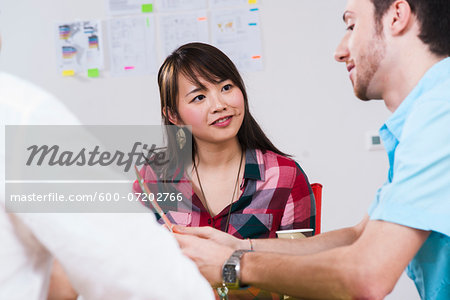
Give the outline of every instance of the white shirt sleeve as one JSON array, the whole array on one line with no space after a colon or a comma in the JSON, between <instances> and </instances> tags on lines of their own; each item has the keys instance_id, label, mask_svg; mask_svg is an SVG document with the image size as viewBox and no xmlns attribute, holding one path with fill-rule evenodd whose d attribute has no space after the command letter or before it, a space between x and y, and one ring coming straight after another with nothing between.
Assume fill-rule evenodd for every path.
<instances>
[{"instance_id":1,"label":"white shirt sleeve","mask_svg":"<svg viewBox=\"0 0 450 300\"><path fill-rule=\"evenodd\" d=\"M59 260L75 288L85 300L94 299L214 299L211 287L201 275L193 262L183 256L173 236L157 224L152 212L136 202L146 212L142 213L93 214L37 213L9 214L5 212L4 184L5 180L4 125L69 124L78 124L77 118L53 97L35 86L8 74L0 73L0 125L0 160L0 299L46 299L53 256Z\"/></svg>"},{"instance_id":2,"label":"white shirt sleeve","mask_svg":"<svg viewBox=\"0 0 450 300\"><path fill-rule=\"evenodd\" d=\"M213 299L212 289L199 272L194 263L182 255L175 240L168 231L159 226L154 219L153 215L148 213L112 214L20 214L20 218L53 255L60 261L75 289L82 295L85 300L94 299Z\"/></svg>"}]
</instances>

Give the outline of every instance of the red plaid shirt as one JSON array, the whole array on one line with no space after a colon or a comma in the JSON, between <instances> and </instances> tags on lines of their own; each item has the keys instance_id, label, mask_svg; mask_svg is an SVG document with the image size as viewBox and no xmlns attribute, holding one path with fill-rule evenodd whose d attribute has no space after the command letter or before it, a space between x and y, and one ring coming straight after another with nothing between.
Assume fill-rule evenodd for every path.
<instances>
[{"instance_id":1,"label":"red plaid shirt","mask_svg":"<svg viewBox=\"0 0 450 300\"><path fill-rule=\"evenodd\" d=\"M179 209L175 206L164 209L169 219L175 224L187 226L211 226L225 232L228 213L231 209L228 233L240 238L275 238L277 230L281 230L305 228L315 228L315 200L306 175L297 163L291 159L274 153L270 151L263 152L259 150L246 150L245 168L241 190L242 194L237 201L227 206L217 215L213 217L208 212L199 198L192 189L180 188L185 196L191 200L189 208ZM140 173L145 182L150 182L154 177L149 165L142 167ZM138 193L142 192L136 181L132 189ZM187 177L183 176L181 182L188 182Z\"/></svg>"}]
</instances>

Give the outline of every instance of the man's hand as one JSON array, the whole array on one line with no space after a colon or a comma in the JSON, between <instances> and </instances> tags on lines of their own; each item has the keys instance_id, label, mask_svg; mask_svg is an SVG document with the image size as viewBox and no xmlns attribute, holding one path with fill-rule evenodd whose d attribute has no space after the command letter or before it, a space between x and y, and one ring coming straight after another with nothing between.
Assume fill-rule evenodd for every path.
<instances>
[{"instance_id":1,"label":"man's hand","mask_svg":"<svg viewBox=\"0 0 450 300\"><path fill-rule=\"evenodd\" d=\"M208 226L202 227L187 227L176 225L173 226L173 232L178 233L192 235L196 236L201 238L210 240L218 244L226 246L231 248L234 250L243 249L250 250L250 242L247 240L242 240L222 231L213 228Z\"/></svg>"},{"instance_id":2,"label":"man's hand","mask_svg":"<svg viewBox=\"0 0 450 300\"><path fill-rule=\"evenodd\" d=\"M210 240L192 235L184 234L175 234L174 235L178 242L182 250L183 254L187 256L194 261L202 274L209 282L212 286L217 287L222 284L222 267L224 263L231 255L234 251L231 247L224 246Z\"/></svg>"}]
</instances>

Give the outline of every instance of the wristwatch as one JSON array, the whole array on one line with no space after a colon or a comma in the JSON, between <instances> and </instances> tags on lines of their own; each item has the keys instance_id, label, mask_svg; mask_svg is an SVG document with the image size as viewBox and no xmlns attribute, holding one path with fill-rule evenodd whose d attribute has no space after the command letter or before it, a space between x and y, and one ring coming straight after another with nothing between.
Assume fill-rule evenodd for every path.
<instances>
[{"instance_id":1,"label":"wristwatch","mask_svg":"<svg viewBox=\"0 0 450 300\"><path fill-rule=\"evenodd\" d=\"M223 284L229 289L237 289L244 286L240 286L240 260L244 253L248 252L252 252L252 250L236 250L224 264L222 270L222 274Z\"/></svg>"}]
</instances>

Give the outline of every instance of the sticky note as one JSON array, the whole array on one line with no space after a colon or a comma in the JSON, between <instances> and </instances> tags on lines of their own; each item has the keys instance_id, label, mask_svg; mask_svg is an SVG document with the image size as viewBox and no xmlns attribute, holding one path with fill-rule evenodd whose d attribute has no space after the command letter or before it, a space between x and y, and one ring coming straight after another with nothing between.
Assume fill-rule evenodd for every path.
<instances>
[{"instance_id":1,"label":"sticky note","mask_svg":"<svg viewBox=\"0 0 450 300\"><path fill-rule=\"evenodd\" d=\"M63 70L62 75L65 76L73 76L75 75L75 71L73 70Z\"/></svg>"},{"instance_id":2,"label":"sticky note","mask_svg":"<svg viewBox=\"0 0 450 300\"><path fill-rule=\"evenodd\" d=\"M142 12L144 13L148 13L153 12L153 4L142 4Z\"/></svg>"},{"instance_id":3,"label":"sticky note","mask_svg":"<svg viewBox=\"0 0 450 300\"><path fill-rule=\"evenodd\" d=\"M205 17L200 17L196 19L199 21L204 21L208 19Z\"/></svg>"},{"instance_id":4,"label":"sticky note","mask_svg":"<svg viewBox=\"0 0 450 300\"><path fill-rule=\"evenodd\" d=\"M256 56L252 56L252 59L259 59L262 57L259 55L254 55Z\"/></svg>"},{"instance_id":5,"label":"sticky note","mask_svg":"<svg viewBox=\"0 0 450 300\"><path fill-rule=\"evenodd\" d=\"M88 77L99 77L99 70L96 68L92 69L88 69Z\"/></svg>"},{"instance_id":6,"label":"sticky note","mask_svg":"<svg viewBox=\"0 0 450 300\"><path fill-rule=\"evenodd\" d=\"M125 66L124 69L126 70L130 70L134 69L134 66Z\"/></svg>"},{"instance_id":7,"label":"sticky note","mask_svg":"<svg viewBox=\"0 0 450 300\"><path fill-rule=\"evenodd\" d=\"M252 9L249 10L251 11L258 11L260 9L256 8L252 8Z\"/></svg>"},{"instance_id":8,"label":"sticky note","mask_svg":"<svg viewBox=\"0 0 450 300\"><path fill-rule=\"evenodd\" d=\"M256 26L258 24L256 23L248 23L249 26Z\"/></svg>"},{"instance_id":9,"label":"sticky note","mask_svg":"<svg viewBox=\"0 0 450 300\"><path fill-rule=\"evenodd\" d=\"M257 4L257 0L248 0L248 3L251 4Z\"/></svg>"}]
</instances>

